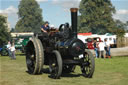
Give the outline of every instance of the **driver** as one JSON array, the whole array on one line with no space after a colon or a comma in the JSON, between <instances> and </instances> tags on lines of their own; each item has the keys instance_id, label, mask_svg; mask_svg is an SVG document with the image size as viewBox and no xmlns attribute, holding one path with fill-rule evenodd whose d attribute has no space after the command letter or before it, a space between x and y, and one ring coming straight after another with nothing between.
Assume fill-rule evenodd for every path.
<instances>
[{"instance_id":1,"label":"driver","mask_svg":"<svg viewBox=\"0 0 128 85\"><path fill-rule=\"evenodd\" d=\"M49 22L47 20L44 24L44 25L41 26L41 32L45 33L49 32L46 30L49 30Z\"/></svg>"}]
</instances>

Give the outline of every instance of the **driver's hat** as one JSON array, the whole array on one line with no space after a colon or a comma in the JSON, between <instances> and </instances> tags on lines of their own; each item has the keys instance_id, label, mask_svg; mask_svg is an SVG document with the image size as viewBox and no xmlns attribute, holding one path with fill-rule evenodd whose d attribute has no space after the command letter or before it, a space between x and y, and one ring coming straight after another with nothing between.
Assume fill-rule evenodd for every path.
<instances>
[{"instance_id":1,"label":"driver's hat","mask_svg":"<svg viewBox=\"0 0 128 85\"><path fill-rule=\"evenodd\" d=\"M48 20L47 22L46 20L45 24L49 24Z\"/></svg>"}]
</instances>

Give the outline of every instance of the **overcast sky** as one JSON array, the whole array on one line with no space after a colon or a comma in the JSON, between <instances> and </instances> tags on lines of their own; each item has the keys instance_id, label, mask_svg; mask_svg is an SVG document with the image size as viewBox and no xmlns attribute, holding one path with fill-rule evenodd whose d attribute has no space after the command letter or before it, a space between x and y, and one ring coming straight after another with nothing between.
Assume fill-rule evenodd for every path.
<instances>
[{"instance_id":1,"label":"overcast sky","mask_svg":"<svg viewBox=\"0 0 128 85\"><path fill-rule=\"evenodd\" d=\"M79 2L82 0L36 0L39 4L41 9L42 7L43 11L42 13L43 17L43 20L48 21L56 27L57 27L61 24L66 23L64 22L69 22L69 23L71 22L69 9L72 7L79 7ZM18 10L18 6L20 2L20 0L0 0L0 13L4 13L8 14L8 22L12 25L10 26L14 28L16 23L18 20L18 16L17 14ZM113 15L114 19L118 19L124 22L128 21L128 0L111 0L113 5L115 6L116 10L116 14Z\"/></svg>"}]
</instances>

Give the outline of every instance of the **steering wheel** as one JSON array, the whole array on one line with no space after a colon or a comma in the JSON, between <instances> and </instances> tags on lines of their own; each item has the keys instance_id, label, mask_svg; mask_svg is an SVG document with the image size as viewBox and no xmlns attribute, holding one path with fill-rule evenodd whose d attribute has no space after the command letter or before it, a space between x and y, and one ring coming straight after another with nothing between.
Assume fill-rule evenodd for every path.
<instances>
[{"instance_id":1,"label":"steering wheel","mask_svg":"<svg viewBox=\"0 0 128 85\"><path fill-rule=\"evenodd\" d=\"M66 24L61 24L59 27L59 31L62 32L64 31L65 25Z\"/></svg>"},{"instance_id":2,"label":"steering wheel","mask_svg":"<svg viewBox=\"0 0 128 85\"><path fill-rule=\"evenodd\" d=\"M59 28L59 31L62 32L67 28L69 28L69 23L64 23L66 24L61 24Z\"/></svg>"}]
</instances>

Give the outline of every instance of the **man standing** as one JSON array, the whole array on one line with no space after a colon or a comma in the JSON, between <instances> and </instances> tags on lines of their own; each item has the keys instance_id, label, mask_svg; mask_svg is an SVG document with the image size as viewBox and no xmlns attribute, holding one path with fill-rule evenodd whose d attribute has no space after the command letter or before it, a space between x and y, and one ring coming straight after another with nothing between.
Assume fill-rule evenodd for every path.
<instances>
[{"instance_id":1,"label":"man standing","mask_svg":"<svg viewBox=\"0 0 128 85\"><path fill-rule=\"evenodd\" d=\"M95 39L94 42L94 49L96 56L96 58L99 58L99 54L98 50L97 46L98 47L97 41Z\"/></svg>"},{"instance_id":2,"label":"man standing","mask_svg":"<svg viewBox=\"0 0 128 85\"><path fill-rule=\"evenodd\" d=\"M99 49L101 58L104 58L104 49L105 45L101 39L101 42L99 44Z\"/></svg>"},{"instance_id":3,"label":"man standing","mask_svg":"<svg viewBox=\"0 0 128 85\"><path fill-rule=\"evenodd\" d=\"M11 50L12 55L12 59L16 59L15 52L15 47L14 43L12 43Z\"/></svg>"},{"instance_id":4,"label":"man standing","mask_svg":"<svg viewBox=\"0 0 128 85\"><path fill-rule=\"evenodd\" d=\"M7 45L7 48L10 59L12 57L11 54L11 49L10 51L11 45L10 40Z\"/></svg>"},{"instance_id":5,"label":"man standing","mask_svg":"<svg viewBox=\"0 0 128 85\"><path fill-rule=\"evenodd\" d=\"M110 53L110 43L106 41L108 40L106 38L104 41L106 54L105 58L111 58Z\"/></svg>"}]
</instances>

